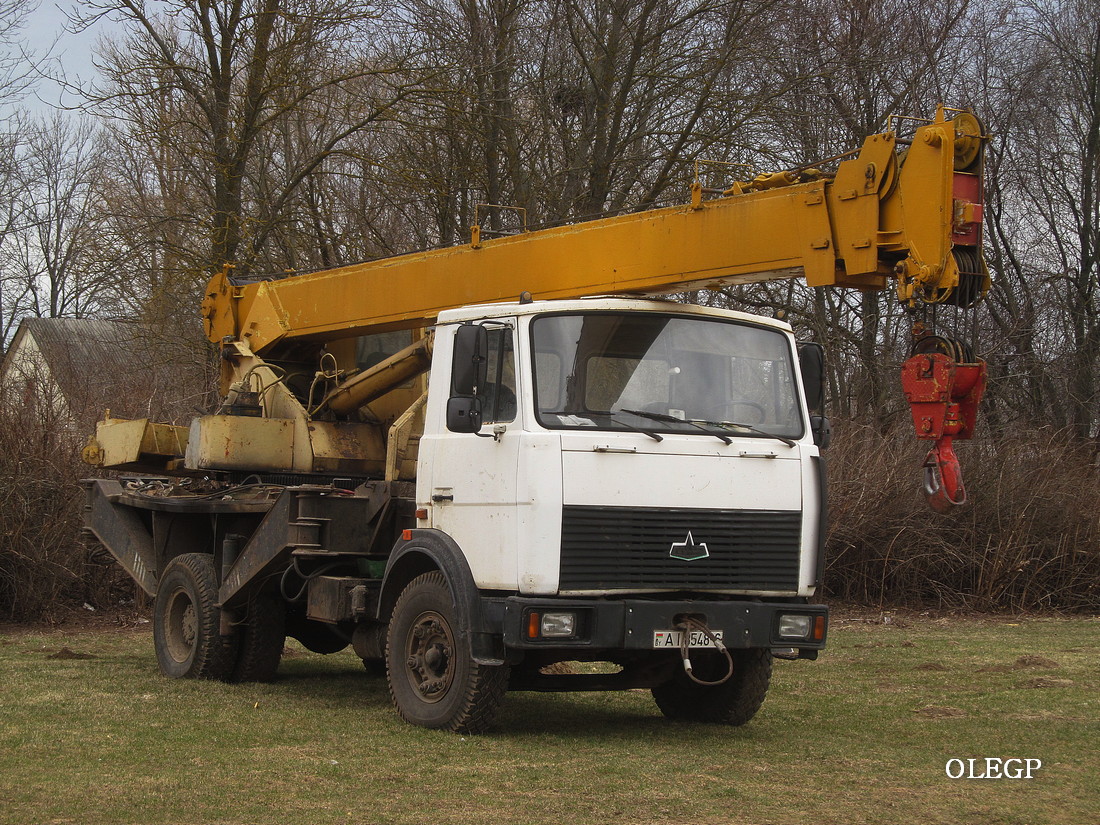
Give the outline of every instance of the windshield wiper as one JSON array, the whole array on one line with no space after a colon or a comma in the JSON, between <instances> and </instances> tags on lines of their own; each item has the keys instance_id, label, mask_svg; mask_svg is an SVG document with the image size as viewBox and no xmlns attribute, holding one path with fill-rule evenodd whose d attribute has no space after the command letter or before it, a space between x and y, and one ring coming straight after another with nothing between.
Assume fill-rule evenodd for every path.
<instances>
[{"instance_id":1,"label":"windshield wiper","mask_svg":"<svg viewBox=\"0 0 1100 825\"><path fill-rule=\"evenodd\" d=\"M797 442L784 436L762 430L752 425L737 422L690 419L693 423L704 424L728 428L734 428L743 429L762 436L778 440L790 447L797 447Z\"/></svg>"},{"instance_id":2,"label":"windshield wiper","mask_svg":"<svg viewBox=\"0 0 1100 825\"><path fill-rule=\"evenodd\" d=\"M664 440L662 436L654 432L630 424L617 417L616 411L586 411L585 415L591 415L604 416L610 418L629 430L643 434L648 436L656 441L660 442ZM628 410L623 410L626 412L632 412Z\"/></svg>"},{"instance_id":3,"label":"windshield wiper","mask_svg":"<svg viewBox=\"0 0 1100 825\"><path fill-rule=\"evenodd\" d=\"M699 423L691 420L681 419L667 414L661 413L628 409L621 410L625 412L659 421L691 424L704 433L711 435L721 440L724 444L728 445L732 443L731 439L723 434L708 430Z\"/></svg>"},{"instance_id":4,"label":"windshield wiper","mask_svg":"<svg viewBox=\"0 0 1100 825\"><path fill-rule=\"evenodd\" d=\"M778 440L790 447L796 447L796 442L790 438L762 430L752 425L737 422L723 421L715 421L700 419L681 419L670 415L659 413L624 409L623 411L641 416L663 421L693 424L704 431L723 439L727 444L731 442L724 436L705 429L702 425L716 426L718 427L743 429L762 436Z\"/></svg>"}]
</instances>

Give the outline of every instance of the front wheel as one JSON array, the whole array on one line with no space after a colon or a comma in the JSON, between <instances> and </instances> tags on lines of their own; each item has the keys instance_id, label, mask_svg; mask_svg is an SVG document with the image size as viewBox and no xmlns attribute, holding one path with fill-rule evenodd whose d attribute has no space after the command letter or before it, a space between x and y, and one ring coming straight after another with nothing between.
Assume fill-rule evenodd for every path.
<instances>
[{"instance_id":1,"label":"front wheel","mask_svg":"<svg viewBox=\"0 0 1100 825\"><path fill-rule=\"evenodd\" d=\"M154 606L154 645L161 672L173 678L229 679L233 669L236 651L232 641L219 635L220 611L216 605L218 588L212 556L201 553L187 553L175 557L167 566L159 583Z\"/></svg>"},{"instance_id":2,"label":"front wheel","mask_svg":"<svg viewBox=\"0 0 1100 825\"><path fill-rule=\"evenodd\" d=\"M665 716L677 720L728 724L735 726L743 725L753 718L762 705L769 687L772 667L771 650L764 648L730 650L734 665L732 674L727 681L716 685L700 685L681 670L670 680L651 689L654 699ZM696 675L705 681L720 678L728 666L725 658L714 652L693 655Z\"/></svg>"},{"instance_id":3,"label":"front wheel","mask_svg":"<svg viewBox=\"0 0 1100 825\"><path fill-rule=\"evenodd\" d=\"M392 699L400 716L408 722L425 727L467 734L480 733L488 729L496 715L507 688L509 667L479 665L472 658L469 641L458 634L457 611L443 574L432 572L416 577L398 597L388 629L386 651L387 676Z\"/></svg>"}]
</instances>

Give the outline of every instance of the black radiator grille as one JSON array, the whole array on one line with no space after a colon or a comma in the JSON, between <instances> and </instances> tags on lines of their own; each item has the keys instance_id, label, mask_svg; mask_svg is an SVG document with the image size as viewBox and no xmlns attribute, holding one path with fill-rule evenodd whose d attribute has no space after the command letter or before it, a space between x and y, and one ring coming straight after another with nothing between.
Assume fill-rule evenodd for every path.
<instances>
[{"instance_id":1,"label":"black radiator grille","mask_svg":"<svg viewBox=\"0 0 1100 825\"><path fill-rule=\"evenodd\" d=\"M798 586L801 513L797 511L759 511L567 506L563 508L560 590L613 589L708 589L794 591ZM702 556L705 543L707 556L688 560L672 557L674 543L676 555ZM690 532L693 545L686 544Z\"/></svg>"}]
</instances>

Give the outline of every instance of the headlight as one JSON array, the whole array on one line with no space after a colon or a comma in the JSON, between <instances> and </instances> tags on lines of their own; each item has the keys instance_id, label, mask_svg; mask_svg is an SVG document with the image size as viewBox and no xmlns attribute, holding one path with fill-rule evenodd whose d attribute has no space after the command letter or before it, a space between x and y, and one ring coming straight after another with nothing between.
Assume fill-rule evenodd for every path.
<instances>
[{"instance_id":1,"label":"headlight","mask_svg":"<svg viewBox=\"0 0 1100 825\"><path fill-rule=\"evenodd\" d=\"M811 616L784 614L779 617L778 628L778 637L785 638L804 639L809 635L811 627Z\"/></svg>"},{"instance_id":2,"label":"headlight","mask_svg":"<svg viewBox=\"0 0 1100 825\"><path fill-rule=\"evenodd\" d=\"M527 638L533 640L548 638L572 638L576 636L578 626L577 615L576 611L561 611L543 612L532 610L526 614L526 630Z\"/></svg>"},{"instance_id":3,"label":"headlight","mask_svg":"<svg viewBox=\"0 0 1100 825\"><path fill-rule=\"evenodd\" d=\"M576 625L576 614L572 612L548 612L542 614L540 625L541 636L554 638L571 637L575 635Z\"/></svg>"}]
</instances>

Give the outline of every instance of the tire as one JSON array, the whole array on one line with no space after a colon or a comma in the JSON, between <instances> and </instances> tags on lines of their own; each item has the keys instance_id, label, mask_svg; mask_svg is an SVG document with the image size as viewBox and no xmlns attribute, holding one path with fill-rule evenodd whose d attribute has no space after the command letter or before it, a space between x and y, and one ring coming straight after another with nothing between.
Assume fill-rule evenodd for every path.
<instances>
[{"instance_id":1,"label":"tire","mask_svg":"<svg viewBox=\"0 0 1100 825\"><path fill-rule=\"evenodd\" d=\"M407 722L424 727L466 734L482 733L491 726L507 689L509 670L506 665L492 666L478 665L472 658L468 640L458 635L457 612L444 577L437 571L416 577L403 591L397 601L388 628L386 651L387 676L391 697L399 715Z\"/></svg>"},{"instance_id":2,"label":"tire","mask_svg":"<svg viewBox=\"0 0 1100 825\"><path fill-rule=\"evenodd\" d=\"M220 636L220 612L217 606L217 583L212 556L200 553L188 553L175 557L167 566L159 582L154 605L154 645L161 672L172 678L227 679L232 671L236 652L232 641Z\"/></svg>"},{"instance_id":3,"label":"tire","mask_svg":"<svg viewBox=\"0 0 1100 825\"><path fill-rule=\"evenodd\" d=\"M239 626L237 658L231 678L235 682L270 682L275 680L286 638L286 611L284 602L276 596L266 593L255 593L248 600L246 617Z\"/></svg>"},{"instance_id":4,"label":"tire","mask_svg":"<svg viewBox=\"0 0 1100 825\"><path fill-rule=\"evenodd\" d=\"M682 669L671 680L652 688L652 695L663 714L670 719L709 723L720 723L739 726L750 721L763 704L769 687L772 667L771 650L764 648L730 650L734 664L734 671L728 680L720 685L706 686L692 681ZM705 656L697 653L693 662L695 674L701 679L710 680L721 678L729 666L724 657L712 651Z\"/></svg>"}]
</instances>

